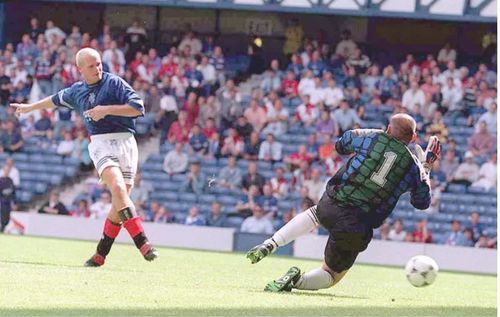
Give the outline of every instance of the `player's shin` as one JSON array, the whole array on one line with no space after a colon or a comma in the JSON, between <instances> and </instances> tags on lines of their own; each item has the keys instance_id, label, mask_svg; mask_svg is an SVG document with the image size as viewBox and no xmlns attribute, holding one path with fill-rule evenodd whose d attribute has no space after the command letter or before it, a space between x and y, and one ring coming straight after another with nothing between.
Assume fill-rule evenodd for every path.
<instances>
[{"instance_id":1,"label":"player's shin","mask_svg":"<svg viewBox=\"0 0 500 317\"><path fill-rule=\"evenodd\" d=\"M316 205L297 215L292 219L284 226L274 234L272 238L265 241L264 243L272 243L275 247L281 247L293 241L298 237L308 233L314 229L319 225L319 222L316 213L317 207Z\"/></svg>"},{"instance_id":2,"label":"player's shin","mask_svg":"<svg viewBox=\"0 0 500 317\"><path fill-rule=\"evenodd\" d=\"M112 221L107 217L104 227L103 231L103 235L97 246L97 253L105 258L109 254L110 250L115 239L119 233L121 229L121 225Z\"/></svg>"},{"instance_id":3,"label":"player's shin","mask_svg":"<svg viewBox=\"0 0 500 317\"><path fill-rule=\"evenodd\" d=\"M303 290L317 290L322 289L329 288L336 284L336 279L328 272L322 268L318 268L303 274L299 279L292 287ZM338 280L342 279L340 277Z\"/></svg>"},{"instance_id":4,"label":"player's shin","mask_svg":"<svg viewBox=\"0 0 500 317\"><path fill-rule=\"evenodd\" d=\"M124 227L132 238L134 243L146 260L150 261L158 256L156 250L152 247L147 238L145 234L142 226L142 222L141 218L137 216L135 212L134 207L126 207L118 211L118 215L123 222Z\"/></svg>"}]
</instances>

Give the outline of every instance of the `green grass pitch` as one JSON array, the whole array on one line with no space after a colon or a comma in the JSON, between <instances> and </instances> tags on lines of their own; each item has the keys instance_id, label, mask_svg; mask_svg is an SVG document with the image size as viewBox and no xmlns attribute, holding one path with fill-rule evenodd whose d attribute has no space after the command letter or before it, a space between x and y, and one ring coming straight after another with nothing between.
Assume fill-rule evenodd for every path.
<instances>
[{"instance_id":1,"label":"green grass pitch","mask_svg":"<svg viewBox=\"0 0 500 317\"><path fill-rule=\"evenodd\" d=\"M114 245L105 267L99 268L85 268L81 265L94 252L95 242L90 242L0 235L0 316L21 315L38 316L71 315L132 316L197 315L268 316L272 315L295 316L473 316L496 316L496 276L440 272L435 283L427 288L414 288L406 280L403 268L394 268L360 265L355 265L342 281L331 289L313 292L299 291L283 294L272 294L263 292L263 288L267 282L282 275L290 266L297 265L303 270L309 270L319 266L321 262L276 256L268 258L255 265L249 264L242 253L223 253L161 248L159 261L151 263L145 262L132 245Z\"/></svg>"}]
</instances>

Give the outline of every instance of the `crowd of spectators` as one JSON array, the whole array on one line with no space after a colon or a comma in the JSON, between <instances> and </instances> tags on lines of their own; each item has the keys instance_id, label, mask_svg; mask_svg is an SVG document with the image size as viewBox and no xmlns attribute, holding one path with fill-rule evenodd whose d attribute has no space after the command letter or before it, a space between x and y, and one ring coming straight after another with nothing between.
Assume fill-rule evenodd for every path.
<instances>
[{"instance_id":1,"label":"crowd of spectators","mask_svg":"<svg viewBox=\"0 0 500 317\"><path fill-rule=\"evenodd\" d=\"M317 203L328 179L342 166L343 160L335 150L335 141L345 130L362 127L384 127L390 114L405 112L411 114L418 122L419 143L425 143L428 136L437 133L445 149L442 160L436 163L431 174L434 197L428 213L439 213L439 196L451 183L488 189L496 187L496 132L497 126L496 73L486 64L456 66L460 56L448 43L435 55L430 53L422 59L409 53L403 60L387 65L380 65L352 39L349 30L344 31L336 46L295 34L285 40L286 65L276 59L272 60L249 96L244 96L233 79L226 78L224 52L211 36L201 40L193 30L188 30L182 40L161 53L148 44L148 33L137 21L122 34L113 34L106 23L100 34L90 35L76 25L67 33L49 20L44 29L35 17L18 45L9 42L0 53L0 150L10 153L21 151L26 138L38 137L40 147L63 156L79 157L83 170L92 168L87 148L88 140L82 120L78 115L63 108L17 119L8 102L24 102L53 94L80 79L74 64L75 53L82 47L91 47L101 52L105 70L122 76L145 101L146 115L162 145L169 144L171 149L164 158L163 171L171 177L182 177L179 192L200 195L208 192L208 180L212 177L217 186L241 192L241 199L230 213L221 211L221 204L214 201L209 215L204 215L194 206L186 211L185 225L221 225L228 214L245 216L241 231L271 233L306 207ZM73 210L60 212L79 216L104 217L110 204L109 192L95 182L84 195L75 199ZM174 214L157 202L148 199L153 186L143 183L139 174L132 196L145 221L178 222ZM423 221L412 234L405 232L402 222L397 220L390 231L384 224L380 235L392 240L433 241ZM484 245L480 229L462 228L454 222L447 244L462 245ZM465 149L457 144L445 121L463 119L464 128L474 129ZM307 134L308 140L296 148L296 152L288 153L280 137L291 132ZM227 158L227 165L215 175L205 175L199 162ZM270 162L275 176L266 178L258 172L258 161ZM278 202L292 198L300 198L300 203L290 210L277 210ZM50 203L40 211L52 213L57 209L57 197L51 195ZM249 160L247 172L238 167L238 160Z\"/></svg>"}]
</instances>

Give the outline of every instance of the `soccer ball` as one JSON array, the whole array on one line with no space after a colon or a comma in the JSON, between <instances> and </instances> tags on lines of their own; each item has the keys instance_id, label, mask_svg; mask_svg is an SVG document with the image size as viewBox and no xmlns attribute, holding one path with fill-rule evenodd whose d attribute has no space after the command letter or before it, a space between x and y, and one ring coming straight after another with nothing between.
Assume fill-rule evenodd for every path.
<instances>
[{"instance_id":1,"label":"soccer ball","mask_svg":"<svg viewBox=\"0 0 500 317\"><path fill-rule=\"evenodd\" d=\"M439 268L436 262L431 258L427 256L422 255L418 255L411 258L407 263L405 267L406 276L408 280L413 286L418 287L422 287L430 285L435 281Z\"/></svg>"}]
</instances>

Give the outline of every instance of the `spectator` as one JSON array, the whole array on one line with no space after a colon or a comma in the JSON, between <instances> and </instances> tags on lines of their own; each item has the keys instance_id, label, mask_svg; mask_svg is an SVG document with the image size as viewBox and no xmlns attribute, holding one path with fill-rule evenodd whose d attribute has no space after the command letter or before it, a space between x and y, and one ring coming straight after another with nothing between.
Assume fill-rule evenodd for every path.
<instances>
[{"instance_id":1,"label":"spectator","mask_svg":"<svg viewBox=\"0 0 500 317\"><path fill-rule=\"evenodd\" d=\"M191 56L189 57L192 57L200 54L202 50L202 43L200 39L196 37L193 31L188 31L186 35L182 40L178 47L179 51L185 51L186 47L189 47Z\"/></svg>"},{"instance_id":2,"label":"spectator","mask_svg":"<svg viewBox=\"0 0 500 317\"><path fill-rule=\"evenodd\" d=\"M130 194L130 198L136 207L138 206L144 209L149 199L151 192L153 192L153 187L149 183L142 180L142 173L136 173L134 180L134 185L131 190Z\"/></svg>"},{"instance_id":3,"label":"spectator","mask_svg":"<svg viewBox=\"0 0 500 317\"><path fill-rule=\"evenodd\" d=\"M438 185L439 186L443 186L446 184L447 180L446 175L441 169L441 161L437 160L433 165L431 171L431 179L434 179Z\"/></svg>"},{"instance_id":4,"label":"spectator","mask_svg":"<svg viewBox=\"0 0 500 317\"><path fill-rule=\"evenodd\" d=\"M272 234L274 230L272 223L268 218L264 217L264 213L262 207L256 204L253 209L253 215L245 219L242 223L240 231L249 233Z\"/></svg>"},{"instance_id":5,"label":"spectator","mask_svg":"<svg viewBox=\"0 0 500 317\"><path fill-rule=\"evenodd\" d=\"M469 138L468 142L469 150L477 157L484 157L489 155L493 151L496 144L496 140L495 136L490 134L487 129L487 124L484 120L478 123L479 127L479 131L478 131Z\"/></svg>"},{"instance_id":6,"label":"spectator","mask_svg":"<svg viewBox=\"0 0 500 317\"><path fill-rule=\"evenodd\" d=\"M496 153L491 156L491 158L489 161L484 163L479 170L479 173L477 181L473 182L471 186L476 187L482 188L488 190L492 188L497 187L497 155Z\"/></svg>"},{"instance_id":7,"label":"spectator","mask_svg":"<svg viewBox=\"0 0 500 317\"><path fill-rule=\"evenodd\" d=\"M298 92L300 96L308 95L310 96L315 86L314 75L312 71L311 70L307 70L299 82L298 87Z\"/></svg>"},{"instance_id":8,"label":"spectator","mask_svg":"<svg viewBox=\"0 0 500 317\"><path fill-rule=\"evenodd\" d=\"M59 144L57 148L57 154L58 154L64 157L68 157L72 155L75 150L75 145L71 132L67 131L64 134L64 138Z\"/></svg>"},{"instance_id":9,"label":"spectator","mask_svg":"<svg viewBox=\"0 0 500 317\"><path fill-rule=\"evenodd\" d=\"M215 96L209 96L204 103L199 102L200 108L200 113L198 117L198 123L202 128L206 128L210 119L213 121L213 127L219 126L220 120L220 103L215 103ZM211 136L206 136L209 138Z\"/></svg>"},{"instance_id":10,"label":"spectator","mask_svg":"<svg viewBox=\"0 0 500 317\"><path fill-rule=\"evenodd\" d=\"M265 184L263 187L263 195L260 195L256 200L257 205L261 206L267 218L274 218L277 216L278 208L278 201L273 195L273 193L272 188L270 184Z\"/></svg>"},{"instance_id":11,"label":"spectator","mask_svg":"<svg viewBox=\"0 0 500 317\"><path fill-rule=\"evenodd\" d=\"M451 231L446 240L445 239L445 244L447 245L458 246L462 246L465 244L466 238L462 232L461 229L461 225L460 221L454 219L451 223Z\"/></svg>"},{"instance_id":12,"label":"spectator","mask_svg":"<svg viewBox=\"0 0 500 317\"><path fill-rule=\"evenodd\" d=\"M386 241L390 240L389 237L390 230L391 230L389 222L386 221L381 225L379 230L380 240L384 240Z\"/></svg>"},{"instance_id":13,"label":"spectator","mask_svg":"<svg viewBox=\"0 0 500 317\"><path fill-rule=\"evenodd\" d=\"M424 218L417 223L417 227L413 233L413 238L414 242L427 243L432 243L432 234L430 230L428 229L427 224L427 220Z\"/></svg>"},{"instance_id":14,"label":"spectator","mask_svg":"<svg viewBox=\"0 0 500 317\"><path fill-rule=\"evenodd\" d=\"M59 197L60 197L58 192L54 190L50 193L50 196L49 201L44 204L38 211L38 213L41 213L57 215L69 215L69 213L64 204L60 202Z\"/></svg>"},{"instance_id":15,"label":"spectator","mask_svg":"<svg viewBox=\"0 0 500 317\"><path fill-rule=\"evenodd\" d=\"M261 160L270 162L274 163L282 160L282 144L276 141L273 134L269 133L266 137L266 141L262 142L260 146L258 159Z\"/></svg>"},{"instance_id":16,"label":"spectator","mask_svg":"<svg viewBox=\"0 0 500 317\"><path fill-rule=\"evenodd\" d=\"M190 208L189 211L188 215L185 220L185 225L196 226L205 226L205 222L201 217L199 214L199 211L197 207L195 206L194 206Z\"/></svg>"},{"instance_id":17,"label":"spectator","mask_svg":"<svg viewBox=\"0 0 500 317\"><path fill-rule=\"evenodd\" d=\"M311 171L309 163L306 161L301 161L298 169L293 170L292 185L295 190L296 190L303 187L304 183L308 180L311 179ZM308 191L306 187L306 191Z\"/></svg>"},{"instance_id":18,"label":"spectator","mask_svg":"<svg viewBox=\"0 0 500 317\"><path fill-rule=\"evenodd\" d=\"M285 158L285 163L290 164L292 168L292 169L302 165L303 162L310 163L312 160L311 156L307 153L307 149L306 145L302 144L298 147L298 152L292 154L286 157Z\"/></svg>"},{"instance_id":19,"label":"spectator","mask_svg":"<svg viewBox=\"0 0 500 317\"><path fill-rule=\"evenodd\" d=\"M284 108L281 100L276 97L276 99L270 103L267 109L267 115L266 119L267 125L262 131L263 134L271 133L276 136L282 135L287 132L288 127L289 113L288 109Z\"/></svg>"},{"instance_id":20,"label":"spectator","mask_svg":"<svg viewBox=\"0 0 500 317\"><path fill-rule=\"evenodd\" d=\"M475 248L489 248L488 239L489 238L485 235L480 235L478 240L474 245Z\"/></svg>"},{"instance_id":21,"label":"spectator","mask_svg":"<svg viewBox=\"0 0 500 317\"><path fill-rule=\"evenodd\" d=\"M228 136L224 139L220 152L221 156L233 156L238 157L242 155L243 153L244 147L244 143L243 141L238 134L235 129L231 128L228 131Z\"/></svg>"},{"instance_id":22,"label":"spectator","mask_svg":"<svg viewBox=\"0 0 500 317\"><path fill-rule=\"evenodd\" d=\"M171 175L185 172L187 168L188 164L188 156L183 150L183 143L175 143L175 147L167 153L164 159L163 165L163 169L167 174Z\"/></svg>"},{"instance_id":23,"label":"spectator","mask_svg":"<svg viewBox=\"0 0 500 317\"><path fill-rule=\"evenodd\" d=\"M90 205L90 210L92 214L91 217L95 219L102 219L106 218L108 214L112 207L112 203L111 194L106 190L102 192L101 191L100 197L96 202Z\"/></svg>"},{"instance_id":24,"label":"spectator","mask_svg":"<svg viewBox=\"0 0 500 317\"><path fill-rule=\"evenodd\" d=\"M323 137L323 144L319 147L318 154L319 160L323 162L327 159L331 157L333 152L335 151L335 145L332 141L332 136L329 134L324 134Z\"/></svg>"},{"instance_id":25,"label":"spectator","mask_svg":"<svg viewBox=\"0 0 500 317\"><path fill-rule=\"evenodd\" d=\"M30 27L28 31L28 33L32 41L36 41L39 35L44 34L44 30L39 26L39 21L37 17L31 17L30 20Z\"/></svg>"},{"instance_id":26,"label":"spectator","mask_svg":"<svg viewBox=\"0 0 500 317\"><path fill-rule=\"evenodd\" d=\"M254 162L250 162L248 166L248 173L243 176L241 185L244 192L247 193L251 185L256 185L260 192L265 182L265 181L264 177L257 172L257 164Z\"/></svg>"},{"instance_id":27,"label":"spectator","mask_svg":"<svg viewBox=\"0 0 500 317\"><path fill-rule=\"evenodd\" d=\"M396 219L389 233L388 238L389 240L396 241L404 241L407 233L404 229L402 220L400 219Z\"/></svg>"},{"instance_id":28,"label":"spectator","mask_svg":"<svg viewBox=\"0 0 500 317\"><path fill-rule=\"evenodd\" d=\"M444 122L442 116L442 112L438 111L436 111L431 123L427 126L426 131L426 137L430 137L432 135L436 135L443 144L447 143L448 137L448 130L447 126Z\"/></svg>"},{"instance_id":29,"label":"spectator","mask_svg":"<svg viewBox=\"0 0 500 317\"><path fill-rule=\"evenodd\" d=\"M480 122L486 122L487 131L493 135L496 135L497 131L497 103L495 102L493 103L492 103L489 110L481 115L476 126L476 130L478 131Z\"/></svg>"},{"instance_id":30,"label":"spectator","mask_svg":"<svg viewBox=\"0 0 500 317\"><path fill-rule=\"evenodd\" d=\"M278 73L275 71L271 69L271 70L266 71L262 80L260 86L265 94L267 94L272 91L281 91L282 86L281 79Z\"/></svg>"},{"instance_id":31,"label":"spectator","mask_svg":"<svg viewBox=\"0 0 500 317\"><path fill-rule=\"evenodd\" d=\"M145 47L147 42L147 35L146 31L144 27L140 25L140 21L136 19L133 22L131 26L127 28L125 38L124 40L126 45L125 47L126 55L126 61L130 61L135 54L139 51L145 51Z\"/></svg>"},{"instance_id":32,"label":"spectator","mask_svg":"<svg viewBox=\"0 0 500 317\"><path fill-rule=\"evenodd\" d=\"M473 232L471 228L465 228L463 232L464 238L464 240L461 246L472 247L474 247L473 234Z\"/></svg>"},{"instance_id":33,"label":"spectator","mask_svg":"<svg viewBox=\"0 0 500 317\"><path fill-rule=\"evenodd\" d=\"M40 148L41 149L47 152L56 153L58 144L58 141L55 139L54 134L52 129L47 129L45 137L41 138L37 144Z\"/></svg>"},{"instance_id":34,"label":"spectator","mask_svg":"<svg viewBox=\"0 0 500 317\"><path fill-rule=\"evenodd\" d=\"M225 59L222 50L223 49L219 46L215 46L214 49L213 53L210 57L209 59L210 63L214 66L216 70L216 74L219 86L223 86L225 83L225 75L224 71L225 67Z\"/></svg>"},{"instance_id":35,"label":"spectator","mask_svg":"<svg viewBox=\"0 0 500 317\"><path fill-rule=\"evenodd\" d=\"M212 94L214 90L217 79L216 69L213 65L209 63L209 59L208 56L203 56L200 65L196 68L202 73L203 79L202 84L204 91L204 95L207 96Z\"/></svg>"},{"instance_id":36,"label":"spectator","mask_svg":"<svg viewBox=\"0 0 500 317\"><path fill-rule=\"evenodd\" d=\"M256 131L259 132L262 130L266 123L266 112L263 107L259 106L258 101L254 99L253 98L250 102L250 106L245 110L244 115L247 119L249 123L253 126Z\"/></svg>"},{"instance_id":37,"label":"spectator","mask_svg":"<svg viewBox=\"0 0 500 317\"><path fill-rule=\"evenodd\" d=\"M187 119L187 113L184 111L180 111L177 121L173 122L169 129L167 138L169 143L187 143L189 140L189 134L191 127Z\"/></svg>"},{"instance_id":38,"label":"spectator","mask_svg":"<svg viewBox=\"0 0 500 317\"><path fill-rule=\"evenodd\" d=\"M471 213L470 220L470 224L469 228L472 230L474 243L475 241L476 243L479 239L484 233L484 229L482 225L480 223L480 216L478 212L475 211Z\"/></svg>"},{"instance_id":39,"label":"spectator","mask_svg":"<svg viewBox=\"0 0 500 317\"><path fill-rule=\"evenodd\" d=\"M309 95L303 95L302 97L303 103L299 105L296 109L295 116L294 120L302 125L308 127L314 125L319 116L318 108L311 103Z\"/></svg>"},{"instance_id":40,"label":"spectator","mask_svg":"<svg viewBox=\"0 0 500 317\"><path fill-rule=\"evenodd\" d=\"M202 133L201 128L198 124L195 124L191 130L191 132L189 140L190 149L190 153L193 154L200 156L206 155L208 151L209 143L207 137Z\"/></svg>"},{"instance_id":41,"label":"spectator","mask_svg":"<svg viewBox=\"0 0 500 317\"><path fill-rule=\"evenodd\" d=\"M330 177L334 176L337 172L343 165L344 163L342 159L338 153L335 150L331 152L330 156L325 159L324 164L326 168L326 175L330 176Z\"/></svg>"},{"instance_id":42,"label":"spectator","mask_svg":"<svg viewBox=\"0 0 500 317\"><path fill-rule=\"evenodd\" d=\"M260 151L260 143L259 134L255 131L251 133L250 138L245 144L244 148L244 152L243 156L245 160L256 160L258 159L258 155Z\"/></svg>"},{"instance_id":43,"label":"spectator","mask_svg":"<svg viewBox=\"0 0 500 317\"><path fill-rule=\"evenodd\" d=\"M64 40L66 37L66 33L61 30L58 26L56 26L52 20L47 20L46 25L46 29L44 33L46 41L49 47L56 43L57 43L61 40Z\"/></svg>"},{"instance_id":44,"label":"spectator","mask_svg":"<svg viewBox=\"0 0 500 317\"><path fill-rule=\"evenodd\" d=\"M367 74L362 81L363 87L362 86L362 91L368 96L373 96L376 91L376 86L377 82L381 79L380 74L379 67L376 65L374 65L369 68L368 69ZM342 96L339 101L345 98Z\"/></svg>"},{"instance_id":45,"label":"spectator","mask_svg":"<svg viewBox=\"0 0 500 317\"><path fill-rule=\"evenodd\" d=\"M433 101L432 96L430 93L426 93L425 96L425 100L421 108L421 114L424 120L424 123L427 124L431 122L435 116L436 111L438 107L436 103Z\"/></svg>"},{"instance_id":46,"label":"spectator","mask_svg":"<svg viewBox=\"0 0 500 317\"><path fill-rule=\"evenodd\" d=\"M440 50L438 54L437 61L442 64L446 64L450 61L455 61L457 57L456 50L451 47L450 43L446 43L444 47Z\"/></svg>"},{"instance_id":47,"label":"spectator","mask_svg":"<svg viewBox=\"0 0 500 317\"><path fill-rule=\"evenodd\" d=\"M250 124L245 116L240 116L238 119L237 123L235 125L235 130L237 131L238 135L242 137L245 141L249 140L250 136L254 130L253 126Z\"/></svg>"},{"instance_id":48,"label":"spectator","mask_svg":"<svg viewBox=\"0 0 500 317\"><path fill-rule=\"evenodd\" d=\"M307 65L307 68L312 71L314 76L317 77L322 76L322 75L326 68L326 64L324 62L321 58L320 51L316 50L311 54L311 59Z\"/></svg>"},{"instance_id":49,"label":"spectator","mask_svg":"<svg viewBox=\"0 0 500 317\"><path fill-rule=\"evenodd\" d=\"M350 109L348 103L345 99L340 102L340 108L334 111L332 114L333 117L337 123L341 134L346 131L352 128L356 124L361 124L361 121L354 109Z\"/></svg>"},{"instance_id":50,"label":"spectator","mask_svg":"<svg viewBox=\"0 0 500 317\"><path fill-rule=\"evenodd\" d=\"M403 107L407 109L410 113L414 113L415 111L415 105L423 105L425 102L425 97L424 92L420 89L417 81L413 80L411 83L411 88L406 91L403 95L402 103Z\"/></svg>"},{"instance_id":51,"label":"spectator","mask_svg":"<svg viewBox=\"0 0 500 317\"><path fill-rule=\"evenodd\" d=\"M311 159L312 160L317 160L320 145L318 142L317 137L317 133L310 133L307 139L306 147L307 149L307 153Z\"/></svg>"},{"instance_id":52,"label":"spectator","mask_svg":"<svg viewBox=\"0 0 500 317\"><path fill-rule=\"evenodd\" d=\"M464 157L465 161L460 164L454 174L452 183L464 184L468 186L475 182L479 176L479 168L475 162L474 164L473 158L474 158L473 154L469 151L467 151Z\"/></svg>"},{"instance_id":53,"label":"spectator","mask_svg":"<svg viewBox=\"0 0 500 317\"><path fill-rule=\"evenodd\" d=\"M443 99L441 104L446 110L451 111L455 111L460 110L461 104L460 106L460 101L462 101L463 93L462 89L455 85L453 78L449 77L446 81L446 83L441 90L442 97Z\"/></svg>"},{"instance_id":54,"label":"spectator","mask_svg":"<svg viewBox=\"0 0 500 317\"><path fill-rule=\"evenodd\" d=\"M226 215L222 214L221 211L221 204L217 201L213 201L211 205L211 210L206 222L207 226L218 227L223 227L225 223L227 218Z\"/></svg>"},{"instance_id":55,"label":"spectator","mask_svg":"<svg viewBox=\"0 0 500 317\"><path fill-rule=\"evenodd\" d=\"M286 77L282 82L281 87L281 91L282 93L285 97L286 98L290 100L296 98L298 95L298 82L295 78L295 74L293 71L289 70L290 71L287 71Z\"/></svg>"},{"instance_id":56,"label":"spectator","mask_svg":"<svg viewBox=\"0 0 500 317\"><path fill-rule=\"evenodd\" d=\"M283 167L277 167L275 171L275 175L277 175L270 180L270 185L274 196L278 199L283 199L288 195L289 189L289 185L288 181L284 178L285 170Z\"/></svg>"},{"instance_id":57,"label":"spectator","mask_svg":"<svg viewBox=\"0 0 500 317\"><path fill-rule=\"evenodd\" d=\"M9 176L10 171L4 168L0 173L0 233L3 233L10 221L10 212L14 206L14 202L16 197L16 188L12 180Z\"/></svg>"},{"instance_id":58,"label":"spectator","mask_svg":"<svg viewBox=\"0 0 500 317\"><path fill-rule=\"evenodd\" d=\"M19 171L16 167L14 163L14 159L10 157L8 157L5 161L4 165L2 169L1 177L6 177L10 178L13 184L16 188L20 186L20 184L21 180Z\"/></svg>"},{"instance_id":59,"label":"spectator","mask_svg":"<svg viewBox=\"0 0 500 317\"><path fill-rule=\"evenodd\" d=\"M91 216L91 212L89 208L88 207L88 201L85 199L80 199L78 202L78 204L74 209L70 211L70 215L72 216L79 217L83 217L87 218Z\"/></svg>"},{"instance_id":60,"label":"spectator","mask_svg":"<svg viewBox=\"0 0 500 317\"><path fill-rule=\"evenodd\" d=\"M349 96L352 90L356 89L360 90L362 88L362 84L359 78L359 76L357 76L355 68L351 67L349 67L347 72L347 76L345 78L343 82L344 89L344 93L348 96Z\"/></svg>"},{"instance_id":61,"label":"spectator","mask_svg":"<svg viewBox=\"0 0 500 317\"><path fill-rule=\"evenodd\" d=\"M371 63L369 57L362 53L361 49L357 48L356 48L353 55L349 57L349 58L346 63L347 66L355 69L357 74L358 73L364 74L367 70Z\"/></svg>"},{"instance_id":62,"label":"spectator","mask_svg":"<svg viewBox=\"0 0 500 317\"><path fill-rule=\"evenodd\" d=\"M384 67L382 78L375 85L376 89L374 92L376 96L379 96L381 100L385 105L388 99L392 98L393 94L394 94L398 84L393 78L393 70L391 66Z\"/></svg>"},{"instance_id":63,"label":"spectator","mask_svg":"<svg viewBox=\"0 0 500 317\"><path fill-rule=\"evenodd\" d=\"M307 188L309 193L308 197L311 198L314 203L317 204L323 193L323 189L324 183L321 179L321 171L317 168L313 168L311 172L311 178L305 181L304 180L303 186Z\"/></svg>"},{"instance_id":64,"label":"spectator","mask_svg":"<svg viewBox=\"0 0 500 317\"><path fill-rule=\"evenodd\" d=\"M335 54L339 57L340 57L344 60L346 60L352 56L354 56L357 46L355 42L351 39L351 32L347 29L342 32L341 36L341 40L337 45L335 50Z\"/></svg>"},{"instance_id":65,"label":"spectator","mask_svg":"<svg viewBox=\"0 0 500 317\"><path fill-rule=\"evenodd\" d=\"M295 79L299 79L301 76L303 72L304 67L302 63L301 59L297 53L295 53L291 55L290 63L287 67L287 71L291 71L295 75ZM285 91L284 88L283 91Z\"/></svg>"},{"instance_id":66,"label":"spectator","mask_svg":"<svg viewBox=\"0 0 500 317\"><path fill-rule=\"evenodd\" d=\"M201 172L200 167L200 162L196 161L190 164L190 172L186 174L186 178L182 183L180 187L180 192L190 192L195 194L200 195L205 191L206 180L206 176Z\"/></svg>"},{"instance_id":67,"label":"spectator","mask_svg":"<svg viewBox=\"0 0 500 317\"><path fill-rule=\"evenodd\" d=\"M175 221L175 216L164 206L160 206L159 204L159 208L154 212L152 212L152 217L153 215L152 221L156 223L174 223Z\"/></svg>"},{"instance_id":68,"label":"spectator","mask_svg":"<svg viewBox=\"0 0 500 317\"><path fill-rule=\"evenodd\" d=\"M338 128L336 123L334 119L332 117L330 113L330 111L325 109L321 113L320 119L317 125L316 126L316 131L321 134L327 134L332 135L336 137L338 132Z\"/></svg>"},{"instance_id":69,"label":"spectator","mask_svg":"<svg viewBox=\"0 0 500 317\"><path fill-rule=\"evenodd\" d=\"M241 197L241 198L237 203L236 207L235 207L237 214L243 216L243 217L247 217L251 215L253 209L257 202L257 200L259 196L260 191L258 186L256 185L250 185L248 191L247 191L245 196Z\"/></svg>"},{"instance_id":70,"label":"spectator","mask_svg":"<svg viewBox=\"0 0 500 317\"><path fill-rule=\"evenodd\" d=\"M344 95L343 90L336 86L336 82L333 78L328 81L328 85L324 90L324 104L331 110L336 109L344 98Z\"/></svg>"},{"instance_id":71,"label":"spectator","mask_svg":"<svg viewBox=\"0 0 500 317\"><path fill-rule=\"evenodd\" d=\"M231 189L236 189L240 186L242 179L242 174L240 170L236 164L236 159L234 156L230 156L228 160L228 165L222 168L219 173L217 181L220 186Z\"/></svg>"},{"instance_id":72,"label":"spectator","mask_svg":"<svg viewBox=\"0 0 500 317\"><path fill-rule=\"evenodd\" d=\"M224 93L219 93L219 98L222 97L220 100L221 105L220 109L221 115L221 130L224 130L232 126L235 121L243 114L243 110L241 105L237 98L237 90L230 90L228 93L228 97L224 97ZM260 121L264 119L256 119ZM227 84L229 81L225 83Z\"/></svg>"},{"instance_id":73,"label":"spectator","mask_svg":"<svg viewBox=\"0 0 500 317\"><path fill-rule=\"evenodd\" d=\"M10 153L20 152L24 144L21 133L16 129L14 121L10 120L6 122L6 130L2 132L0 129L0 152L4 151Z\"/></svg>"}]
</instances>

